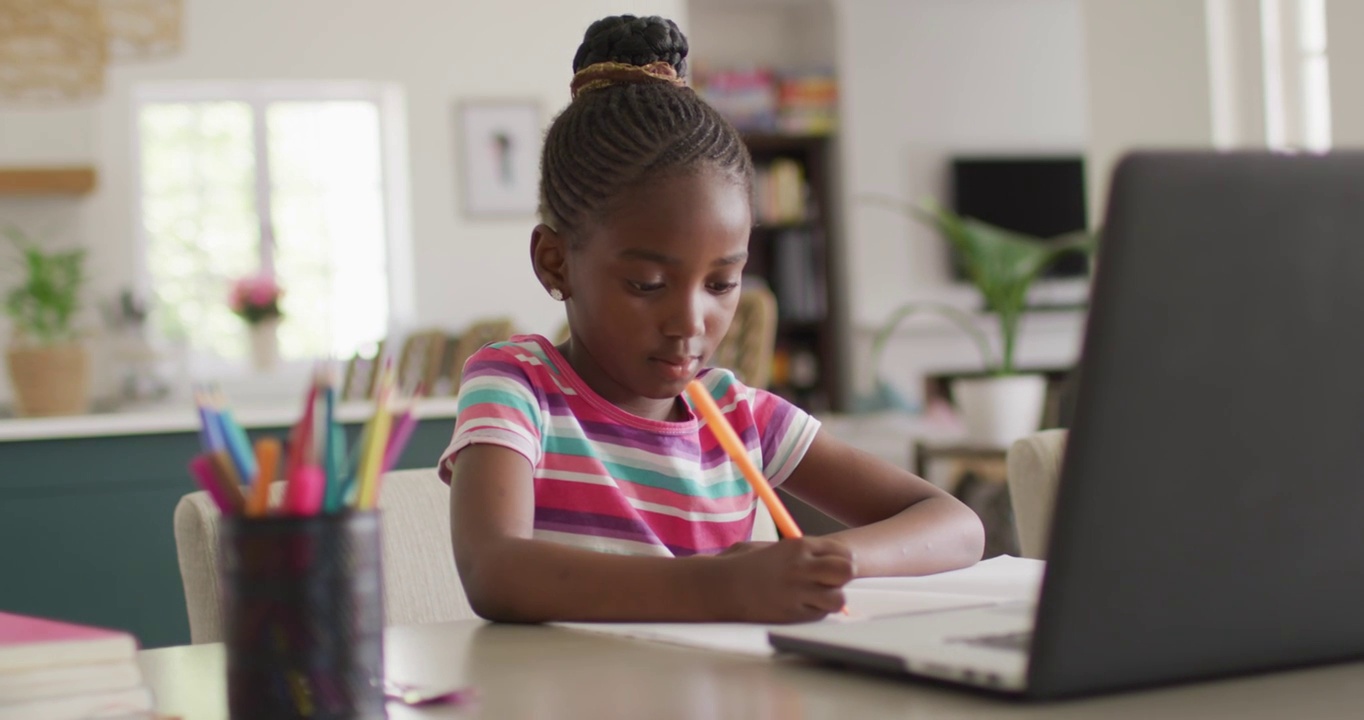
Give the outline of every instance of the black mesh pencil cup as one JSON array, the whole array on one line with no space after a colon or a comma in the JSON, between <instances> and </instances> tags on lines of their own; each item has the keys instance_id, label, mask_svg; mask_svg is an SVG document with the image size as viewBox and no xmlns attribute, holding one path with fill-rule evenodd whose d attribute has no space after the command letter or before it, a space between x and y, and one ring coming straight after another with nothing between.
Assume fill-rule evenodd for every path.
<instances>
[{"instance_id":1,"label":"black mesh pencil cup","mask_svg":"<svg viewBox=\"0 0 1364 720\"><path fill-rule=\"evenodd\" d=\"M383 689L383 605L381 580L380 517L377 511L346 512L305 517L223 517L220 542L230 715L233 720L266 720L304 718L327 720L386 718Z\"/></svg>"}]
</instances>

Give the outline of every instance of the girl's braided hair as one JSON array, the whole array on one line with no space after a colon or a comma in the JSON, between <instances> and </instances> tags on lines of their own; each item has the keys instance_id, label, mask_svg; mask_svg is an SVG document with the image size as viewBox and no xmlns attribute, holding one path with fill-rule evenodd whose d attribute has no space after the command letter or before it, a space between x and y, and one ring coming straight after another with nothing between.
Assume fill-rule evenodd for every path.
<instances>
[{"instance_id":1,"label":"girl's braided hair","mask_svg":"<svg viewBox=\"0 0 1364 720\"><path fill-rule=\"evenodd\" d=\"M592 219L608 213L622 191L663 175L709 168L729 174L748 191L752 182L753 166L748 150L734 127L684 83L688 42L675 23L664 18L623 15L598 20L589 27L574 59L573 101L550 125L541 156L540 220L574 242Z\"/></svg>"}]
</instances>

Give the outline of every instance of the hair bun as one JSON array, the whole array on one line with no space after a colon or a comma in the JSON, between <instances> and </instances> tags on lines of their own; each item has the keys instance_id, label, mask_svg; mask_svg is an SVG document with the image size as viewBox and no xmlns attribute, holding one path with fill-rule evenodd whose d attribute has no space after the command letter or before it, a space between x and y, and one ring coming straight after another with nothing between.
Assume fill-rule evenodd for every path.
<instances>
[{"instance_id":1,"label":"hair bun","mask_svg":"<svg viewBox=\"0 0 1364 720\"><path fill-rule=\"evenodd\" d=\"M688 44L685 36L672 20L656 16L638 17L631 15L619 15L598 20L588 28L574 58L573 69L575 73L590 65L607 61L643 67L661 61L671 65L679 78L684 78L686 73L685 59L688 52Z\"/></svg>"}]
</instances>

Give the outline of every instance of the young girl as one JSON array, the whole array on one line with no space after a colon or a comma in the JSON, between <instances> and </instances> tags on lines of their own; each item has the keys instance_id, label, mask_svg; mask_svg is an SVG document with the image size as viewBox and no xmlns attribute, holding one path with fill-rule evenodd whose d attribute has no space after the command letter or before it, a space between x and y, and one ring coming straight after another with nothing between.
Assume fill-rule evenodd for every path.
<instances>
[{"instance_id":1,"label":"young girl","mask_svg":"<svg viewBox=\"0 0 1364 720\"><path fill-rule=\"evenodd\" d=\"M771 393L742 386L729 371L704 367L734 316L752 221L749 201L753 170L745 145L733 127L683 83L687 41L671 20L624 15L592 23L573 61L572 100L548 130L542 157L541 220L530 235L533 268L550 297L565 304L571 337L557 348L541 336L520 336L478 351L465 366L453 441L440 461L441 476L451 483L452 542L460 576L474 611L490 620L531 622L564 620L789 622L815 620L844 606L842 587L855 576L927 574L968 566L982 555L983 529L974 512L931 484L821 433L817 420ZM684 387L695 377L706 386L769 481L851 527L833 535L751 544L756 495L684 398Z\"/></svg>"}]
</instances>

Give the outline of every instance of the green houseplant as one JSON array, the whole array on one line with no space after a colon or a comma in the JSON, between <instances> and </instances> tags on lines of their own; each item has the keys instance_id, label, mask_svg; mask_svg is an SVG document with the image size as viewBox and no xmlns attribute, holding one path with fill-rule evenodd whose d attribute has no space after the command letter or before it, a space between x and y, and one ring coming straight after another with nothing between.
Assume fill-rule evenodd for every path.
<instances>
[{"instance_id":1,"label":"green houseplant","mask_svg":"<svg viewBox=\"0 0 1364 720\"><path fill-rule=\"evenodd\" d=\"M12 338L6 353L8 371L15 390L18 414L29 416L75 414L88 410L89 371L90 367L88 351L77 334L74 323L80 307L80 295L86 279L84 268L85 253L83 249L47 251L30 241L17 228L4 229L4 234L17 253L18 282L5 293L3 306L13 325Z\"/></svg>"},{"instance_id":2,"label":"green houseplant","mask_svg":"<svg viewBox=\"0 0 1364 720\"><path fill-rule=\"evenodd\" d=\"M896 308L874 334L871 354L879 389L887 386L879 376L881 357L890 338L905 319L924 311L940 315L962 330L975 343L988 378L959 382L953 390L972 439L993 444L1005 444L1021 433L1016 429L1037 421L1046 385L1040 377L1020 375L1015 361L1020 323L1026 309L1028 292L1037 278L1063 254L1079 251L1089 253L1096 247L1095 236L1083 231L1048 240L1021 234L968 217L962 217L930 200L916 207L884 196L867 196L868 201L900 211L938 231L957 253L968 279L981 296L984 312L993 318L999 328L1000 348L996 351L974 315L945 303L911 302ZM1013 404L1037 406L1035 410L1024 407L1013 413L1022 419L1001 424L999 402L1009 402L1009 396L1018 400Z\"/></svg>"}]
</instances>

